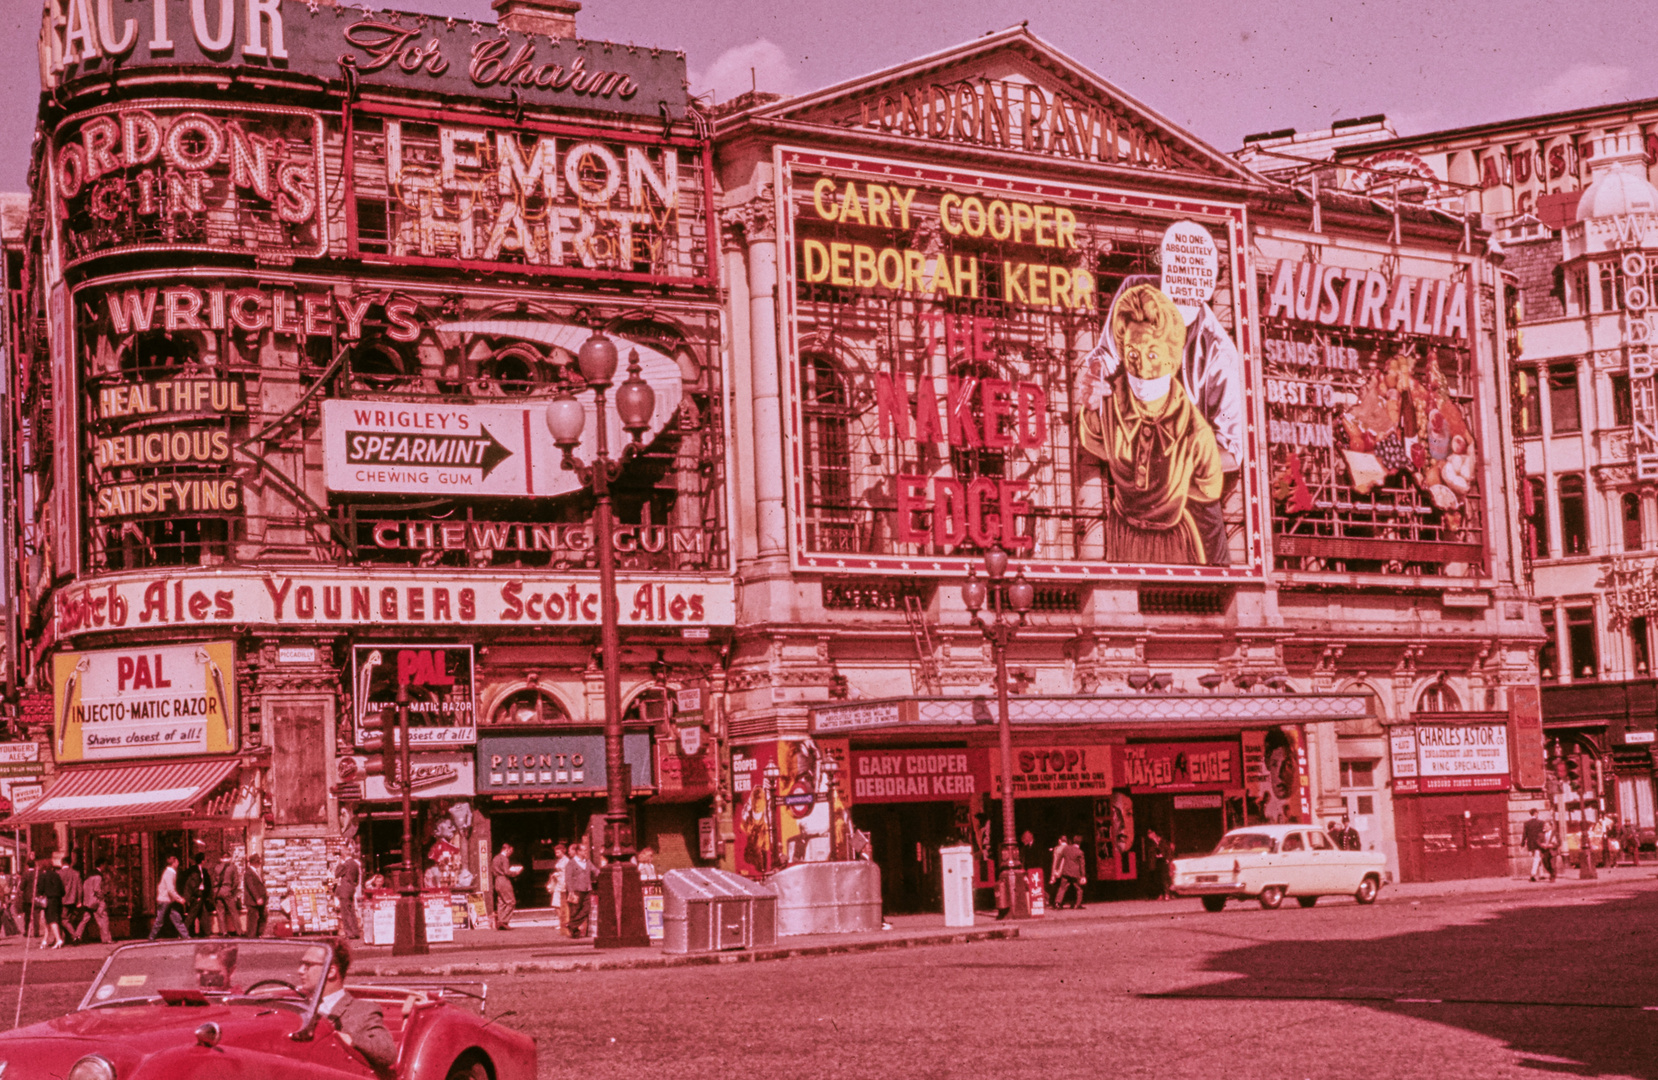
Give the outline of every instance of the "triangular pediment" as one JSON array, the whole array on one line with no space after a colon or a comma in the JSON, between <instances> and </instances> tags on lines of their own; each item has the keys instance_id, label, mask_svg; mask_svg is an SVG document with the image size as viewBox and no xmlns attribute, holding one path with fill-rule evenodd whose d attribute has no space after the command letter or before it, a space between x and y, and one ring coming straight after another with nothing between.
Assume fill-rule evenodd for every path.
<instances>
[{"instance_id":1,"label":"triangular pediment","mask_svg":"<svg viewBox=\"0 0 1658 1080\"><path fill-rule=\"evenodd\" d=\"M974 41L815 92L775 102L750 111L749 116L962 146L1037 155L1043 158L1205 176L1235 182L1262 182L1253 172L1112 85L1019 25Z\"/></svg>"}]
</instances>

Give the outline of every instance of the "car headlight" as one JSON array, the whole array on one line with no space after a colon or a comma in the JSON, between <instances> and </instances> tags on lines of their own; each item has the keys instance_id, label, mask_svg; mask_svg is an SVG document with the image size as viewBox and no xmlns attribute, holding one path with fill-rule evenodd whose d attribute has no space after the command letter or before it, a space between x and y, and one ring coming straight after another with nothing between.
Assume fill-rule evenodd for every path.
<instances>
[{"instance_id":1,"label":"car headlight","mask_svg":"<svg viewBox=\"0 0 1658 1080\"><path fill-rule=\"evenodd\" d=\"M116 1080L116 1072L114 1066L105 1058L96 1054L89 1054L77 1061L67 1075L66 1080Z\"/></svg>"}]
</instances>

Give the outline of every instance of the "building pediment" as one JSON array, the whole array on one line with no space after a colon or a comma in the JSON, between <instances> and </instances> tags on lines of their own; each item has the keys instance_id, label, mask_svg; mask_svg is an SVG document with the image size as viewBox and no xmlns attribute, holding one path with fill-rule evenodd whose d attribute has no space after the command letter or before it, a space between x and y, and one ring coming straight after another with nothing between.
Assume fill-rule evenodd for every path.
<instances>
[{"instance_id":1,"label":"building pediment","mask_svg":"<svg viewBox=\"0 0 1658 1080\"><path fill-rule=\"evenodd\" d=\"M1249 182L1259 179L1246 168L1137 101L1019 25L957 47L802 96L781 100L750 112L752 117L935 142L952 146L1016 152L1058 161L1097 164Z\"/></svg>"}]
</instances>

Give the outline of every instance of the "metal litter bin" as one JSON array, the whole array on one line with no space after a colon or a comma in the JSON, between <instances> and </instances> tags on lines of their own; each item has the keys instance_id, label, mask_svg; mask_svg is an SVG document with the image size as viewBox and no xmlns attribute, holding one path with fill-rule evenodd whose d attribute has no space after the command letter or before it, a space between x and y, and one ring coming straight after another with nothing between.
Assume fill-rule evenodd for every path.
<instances>
[{"instance_id":1,"label":"metal litter bin","mask_svg":"<svg viewBox=\"0 0 1658 1080\"><path fill-rule=\"evenodd\" d=\"M950 927L974 926L974 869L973 850L969 845L941 847L939 853L942 873L945 926Z\"/></svg>"},{"instance_id":2,"label":"metal litter bin","mask_svg":"<svg viewBox=\"0 0 1658 1080\"><path fill-rule=\"evenodd\" d=\"M880 930L883 920L880 869L871 860L796 863L770 876L767 881L777 892L777 935L782 936L828 933L849 933Z\"/></svg>"},{"instance_id":3,"label":"metal litter bin","mask_svg":"<svg viewBox=\"0 0 1658 1080\"><path fill-rule=\"evenodd\" d=\"M662 877L665 895L663 952L671 953L699 953L773 945L776 941L777 897L775 890L731 872L712 869L670 870Z\"/></svg>"}]
</instances>

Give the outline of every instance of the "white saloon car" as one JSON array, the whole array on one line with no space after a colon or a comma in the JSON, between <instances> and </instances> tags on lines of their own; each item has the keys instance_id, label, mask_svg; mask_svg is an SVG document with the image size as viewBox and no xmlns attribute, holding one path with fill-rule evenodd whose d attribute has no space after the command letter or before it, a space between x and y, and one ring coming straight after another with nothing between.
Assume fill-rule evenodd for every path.
<instances>
[{"instance_id":1,"label":"white saloon car","mask_svg":"<svg viewBox=\"0 0 1658 1080\"><path fill-rule=\"evenodd\" d=\"M1201 897L1205 910L1219 912L1229 898L1257 898L1263 908L1277 909L1288 895L1304 907L1311 907L1323 895L1352 895L1360 904L1373 904L1382 885L1385 859L1379 852L1339 850L1324 831L1309 825L1263 825L1236 829L1225 834L1211 855L1177 858L1172 865L1172 890L1176 895Z\"/></svg>"}]
</instances>

